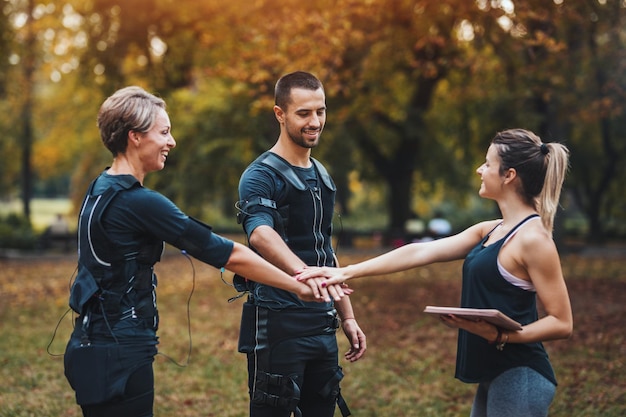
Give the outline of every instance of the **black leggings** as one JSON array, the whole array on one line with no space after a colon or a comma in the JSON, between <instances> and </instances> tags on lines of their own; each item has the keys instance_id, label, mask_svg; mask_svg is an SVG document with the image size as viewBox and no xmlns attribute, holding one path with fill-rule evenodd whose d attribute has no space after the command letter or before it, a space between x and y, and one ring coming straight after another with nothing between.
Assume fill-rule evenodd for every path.
<instances>
[{"instance_id":1,"label":"black leggings","mask_svg":"<svg viewBox=\"0 0 626 417\"><path fill-rule=\"evenodd\" d=\"M154 375L151 363L138 368L129 378L126 385L124 395L112 401L96 405L82 406L83 417L153 417L154 388Z\"/></svg>"}]
</instances>

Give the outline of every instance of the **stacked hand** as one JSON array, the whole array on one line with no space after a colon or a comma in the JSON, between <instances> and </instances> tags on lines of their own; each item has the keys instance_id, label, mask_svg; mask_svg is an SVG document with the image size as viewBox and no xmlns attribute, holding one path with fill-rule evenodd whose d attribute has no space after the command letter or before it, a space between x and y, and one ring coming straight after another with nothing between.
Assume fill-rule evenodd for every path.
<instances>
[{"instance_id":1,"label":"stacked hand","mask_svg":"<svg viewBox=\"0 0 626 417\"><path fill-rule=\"evenodd\" d=\"M345 281L351 278L345 276L343 268L331 267L315 267L307 266L298 272L295 277L298 281L305 282L312 279L321 280L320 284L322 288L334 287L338 286L345 290L347 287Z\"/></svg>"},{"instance_id":2,"label":"stacked hand","mask_svg":"<svg viewBox=\"0 0 626 417\"><path fill-rule=\"evenodd\" d=\"M353 290L348 287L342 280L333 278L331 272L335 272L340 270L340 268L324 267L306 267L297 273L295 278L308 286L312 294L299 294L300 298L306 301L323 301L328 302L331 300L339 301L344 297L353 293Z\"/></svg>"}]
</instances>

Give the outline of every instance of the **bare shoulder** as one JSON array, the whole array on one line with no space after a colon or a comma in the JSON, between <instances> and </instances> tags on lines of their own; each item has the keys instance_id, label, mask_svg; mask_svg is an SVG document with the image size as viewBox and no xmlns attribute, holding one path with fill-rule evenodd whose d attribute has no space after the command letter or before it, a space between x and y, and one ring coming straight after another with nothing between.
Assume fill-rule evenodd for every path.
<instances>
[{"instance_id":1,"label":"bare shoulder","mask_svg":"<svg viewBox=\"0 0 626 417\"><path fill-rule=\"evenodd\" d=\"M535 221L529 223L520 230L518 234L518 241L522 254L527 256L531 259L545 258L547 256L551 257L557 254L556 246L550 233L546 230L541 221Z\"/></svg>"},{"instance_id":2,"label":"bare shoulder","mask_svg":"<svg viewBox=\"0 0 626 417\"><path fill-rule=\"evenodd\" d=\"M488 220L478 223L467 230L475 229L476 232L480 233L481 238L485 237L488 234L497 226L502 222L502 219L496 219L492 220Z\"/></svg>"},{"instance_id":3,"label":"bare shoulder","mask_svg":"<svg viewBox=\"0 0 626 417\"><path fill-rule=\"evenodd\" d=\"M442 239L442 241L446 241L446 245L449 241L455 243L468 250L478 243L498 225L502 220L488 220L473 225L456 235Z\"/></svg>"},{"instance_id":4,"label":"bare shoulder","mask_svg":"<svg viewBox=\"0 0 626 417\"><path fill-rule=\"evenodd\" d=\"M469 227L456 235L450 236L452 237L441 239L447 241L463 242L463 244L470 244L474 245L480 241L502 221L498 219L496 220L489 220L477 223Z\"/></svg>"}]
</instances>

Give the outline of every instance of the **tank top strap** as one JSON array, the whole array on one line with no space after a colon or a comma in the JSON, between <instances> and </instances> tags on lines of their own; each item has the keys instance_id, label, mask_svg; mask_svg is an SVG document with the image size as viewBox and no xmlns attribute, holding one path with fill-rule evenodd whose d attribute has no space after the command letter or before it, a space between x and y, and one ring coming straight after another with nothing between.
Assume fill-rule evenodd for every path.
<instances>
[{"instance_id":1,"label":"tank top strap","mask_svg":"<svg viewBox=\"0 0 626 417\"><path fill-rule=\"evenodd\" d=\"M532 214L527 217L521 221L514 227L512 229L505 237L503 240L503 246L516 234L523 225L532 220L536 218L540 218L538 214Z\"/></svg>"}]
</instances>

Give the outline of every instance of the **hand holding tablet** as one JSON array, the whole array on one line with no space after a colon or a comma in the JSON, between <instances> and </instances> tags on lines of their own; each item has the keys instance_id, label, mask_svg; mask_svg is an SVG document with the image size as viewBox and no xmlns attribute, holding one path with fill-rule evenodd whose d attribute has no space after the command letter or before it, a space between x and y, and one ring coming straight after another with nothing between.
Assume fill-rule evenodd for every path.
<instances>
[{"instance_id":1,"label":"hand holding tablet","mask_svg":"<svg viewBox=\"0 0 626 417\"><path fill-rule=\"evenodd\" d=\"M452 315L471 320L481 319L490 323L500 328L510 330L522 330L522 325L496 309L479 309L469 308L449 307L427 306L424 311L425 313L439 315Z\"/></svg>"}]
</instances>

